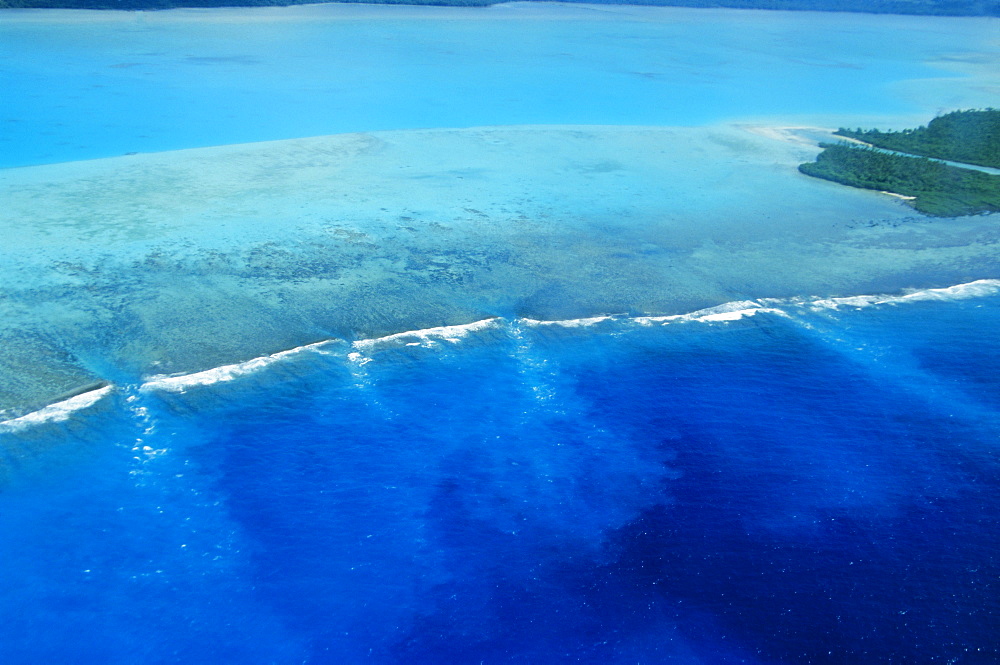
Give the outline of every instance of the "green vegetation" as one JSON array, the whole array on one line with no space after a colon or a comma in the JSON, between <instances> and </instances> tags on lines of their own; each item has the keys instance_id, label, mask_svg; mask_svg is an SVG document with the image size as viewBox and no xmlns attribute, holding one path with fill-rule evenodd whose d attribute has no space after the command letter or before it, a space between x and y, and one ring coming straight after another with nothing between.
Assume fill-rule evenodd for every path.
<instances>
[{"instance_id":1,"label":"green vegetation","mask_svg":"<svg viewBox=\"0 0 1000 665\"><path fill-rule=\"evenodd\" d=\"M950 217L1000 211L1000 177L979 171L955 167L927 158L888 153L876 148L841 143L820 145L824 149L815 162L800 165L799 170L805 174L850 186L894 193L915 198L907 203L926 215Z\"/></svg>"},{"instance_id":2,"label":"green vegetation","mask_svg":"<svg viewBox=\"0 0 1000 665\"><path fill-rule=\"evenodd\" d=\"M926 126L900 131L858 130L839 129L835 134L862 141L881 148L917 155L982 166L1000 168L1000 110L990 109L957 111L935 118Z\"/></svg>"},{"instance_id":3,"label":"green vegetation","mask_svg":"<svg viewBox=\"0 0 1000 665\"><path fill-rule=\"evenodd\" d=\"M625 4L696 7L826 11L954 16L1000 16L1000 0L626 0L567 0L600 4ZM0 0L0 8L64 8L141 10L180 7L260 6L305 4L324 0ZM382 4L442 5L453 6L480 6L498 4L497 0L362 0L368 2Z\"/></svg>"}]
</instances>

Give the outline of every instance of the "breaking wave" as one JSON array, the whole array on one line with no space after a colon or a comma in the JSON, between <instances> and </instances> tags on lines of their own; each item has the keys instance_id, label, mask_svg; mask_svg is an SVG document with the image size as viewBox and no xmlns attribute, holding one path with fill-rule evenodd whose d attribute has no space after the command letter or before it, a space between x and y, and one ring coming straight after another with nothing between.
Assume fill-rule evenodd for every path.
<instances>
[{"instance_id":1,"label":"breaking wave","mask_svg":"<svg viewBox=\"0 0 1000 665\"><path fill-rule=\"evenodd\" d=\"M344 359L352 363L363 364L372 360L372 355L387 349L405 347L433 348L437 346L458 344L471 335L492 331L510 334L518 328L588 328L600 332L610 325L617 332L629 327L697 323L724 324L763 314L792 318L805 314L849 308L856 309L923 302L964 300L1000 294L1000 279L982 279L946 287L921 289L895 294L860 295L839 297L789 298L767 298L733 301L683 314L652 316L605 315L561 320L541 320L521 317L512 319L495 317L464 324L405 331L375 338L356 340L348 345L341 339L324 340L239 362L192 373L150 376L137 387L141 392L166 392L181 393L194 388L233 381L259 372L275 364L303 354L314 353L337 356L345 348ZM107 384L13 419L0 421L0 432L17 430L42 423L66 420L77 412L88 408L117 389L115 385Z\"/></svg>"}]
</instances>

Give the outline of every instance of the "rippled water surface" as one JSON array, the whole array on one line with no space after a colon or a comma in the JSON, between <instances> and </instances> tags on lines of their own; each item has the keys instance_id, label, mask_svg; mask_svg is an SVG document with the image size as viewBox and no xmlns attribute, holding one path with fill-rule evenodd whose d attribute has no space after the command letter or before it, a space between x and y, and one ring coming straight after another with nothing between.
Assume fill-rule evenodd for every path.
<instances>
[{"instance_id":1,"label":"rippled water surface","mask_svg":"<svg viewBox=\"0 0 1000 665\"><path fill-rule=\"evenodd\" d=\"M498 320L353 343L333 342L210 372L115 389L75 416L41 425L6 426L7 460L16 462L2 498L4 600L33 610L12 614L2 627L4 652L14 660L130 661L134 659L303 662L756 662L933 661L986 662L995 657L996 602L998 366L990 353L999 341L997 282L878 304L739 304L686 317L544 322Z\"/></svg>"}]
</instances>

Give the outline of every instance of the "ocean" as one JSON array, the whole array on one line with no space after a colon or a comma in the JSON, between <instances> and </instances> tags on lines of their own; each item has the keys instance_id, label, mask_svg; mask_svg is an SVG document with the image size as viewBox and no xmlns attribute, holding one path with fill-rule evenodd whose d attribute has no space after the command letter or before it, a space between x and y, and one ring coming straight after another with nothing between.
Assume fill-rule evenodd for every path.
<instances>
[{"instance_id":1,"label":"ocean","mask_svg":"<svg viewBox=\"0 0 1000 665\"><path fill-rule=\"evenodd\" d=\"M996 444L1000 399L1000 281L990 281L899 297L744 303L673 317L614 317L551 322L497 319L349 343L335 340L201 373L118 386L6 426L4 452L10 471L2 494L3 648L8 662L669 662L692 663L993 662L996 658L999 501Z\"/></svg>"},{"instance_id":2,"label":"ocean","mask_svg":"<svg viewBox=\"0 0 1000 665\"><path fill-rule=\"evenodd\" d=\"M799 177L794 163L815 153L815 123L903 119L994 94L992 20L512 4L485 9L311 7L123 14L0 12L5 90L18 90L5 108L0 310L0 591L0 663L922 663L1000 662L1000 352L1000 269L997 215L961 220L923 219L896 199Z\"/></svg>"}]
</instances>

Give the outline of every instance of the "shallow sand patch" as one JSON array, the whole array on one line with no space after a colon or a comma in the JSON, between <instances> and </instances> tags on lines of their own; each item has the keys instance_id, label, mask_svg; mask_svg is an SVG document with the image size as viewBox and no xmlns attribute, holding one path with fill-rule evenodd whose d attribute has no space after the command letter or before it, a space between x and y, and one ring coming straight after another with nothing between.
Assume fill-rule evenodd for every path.
<instances>
[{"instance_id":1,"label":"shallow sand patch","mask_svg":"<svg viewBox=\"0 0 1000 665\"><path fill-rule=\"evenodd\" d=\"M823 140L834 140L838 138L833 133L837 129L812 126L789 126L755 125L737 125L747 132L773 140L808 146L817 146L817 137L822 137Z\"/></svg>"}]
</instances>

